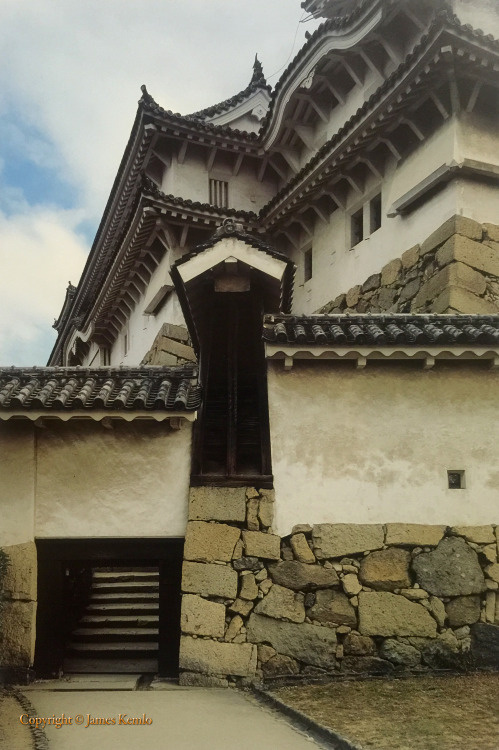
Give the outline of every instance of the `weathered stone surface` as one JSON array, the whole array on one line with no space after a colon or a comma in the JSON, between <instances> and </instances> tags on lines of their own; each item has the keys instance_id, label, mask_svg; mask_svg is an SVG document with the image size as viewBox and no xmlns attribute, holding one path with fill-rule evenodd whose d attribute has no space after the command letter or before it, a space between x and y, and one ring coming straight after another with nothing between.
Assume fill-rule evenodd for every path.
<instances>
[{"instance_id":1,"label":"weathered stone surface","mask_svg":"<svg viewBox=\"0 0 499 750\"><path fill-rule=\"evenodd\" d=\"M228 680L221 677L210 675L191 672L182 672L179 676L179 685L187 687L207 687L224 688L228 687Z\"/></svg>"},{"instance_id":2,"label":"weathered stone surface","mask_svg":"<svg viewBox=\"0 0 499 750\"><path fill-rule=\"evenodd\" d=\"M486 595L485 618L486 622L491 623L495 623L496 601L497 595L495 591L487 591Z\"/></svg>"},{"instance_id":3,"label":"weathered stone surface","mask_svg":"<svg viewBox=\"0 0 499 750\"><path fill-rule=\"evenodd\" d=\"M245 549L246 555L265 559L276 560L280 560L280 537L276 535L261 532L251 531L243 531L242 536Z\"/></svg>"},{"instance_id":4,"label":"weathered stone surface","mask_svg":"<svg viewBox=\"0 0 499 750\"><path fill-rule=\"evenodd\" d=\"M242 615L244 617L248 615L251 611L253 609L254 603L253 601L245 600L238 598L230 605L229 605L228 609L230 612Z\"/></svg>"},{"instance_id":5,"label":"weathered stone surface","mask_svg":"<svg viewBox=\"0 0 499 750\"><path fill-rule=\"evenodd\" d=\"M444 535L446 527L442 525L403 524L399 523L390 523L386 525L386 544L391 545L422 546L436 546L440 542Z\"/></svg>"},{"instance_id":6,"label":"weathered stone surface","mask_svg":"<svg viewBox=\"0 0 499 750\"><path fill-rule=\"evenodd\" d=\"M493 544L495 541L494 528L490 525L486 525L484 526L456 526L451 529L451 533L463 537L468 541L479 544Z\"/></svg>"},{"instance_id":7,"label":"weathered stone surface","mask_svg":"<svg viewBox=\"0 0 499 750\"><path fill-rule=\"evenodd\" d=\"M202 639L195 639L190 636L183 636L181 640L179 665L180 669L207 674L222 675L230 675L246 677L254 676L257 664L257 651L255 646L251 644L220 643L220 642Z\"/></svg>"},{"instance_id":8,"label":"weathered stone surface","mask_svg":"<svg viewBox=\"0 0 499 750\"><path fill-rule=\"evenodd\" d=\"M400 293L399 299L399 303L406 301L415 297L420 289L421 284L421 280L418 278L410 281L403 287Z\"/></svg>"},{"instance_id":9,"label":"weathered stone surface","mask_svg":"<svg viewBox=\"0 0 499 750\"><path fill-rule=\"evenodd\" d=\"M410 588L408 589L400 589L399 593L409 599L415 601L420 601L425 600L429 598L429 594L424 589L416 588Z\"/></svg>"},{"instance_id":10,"label":"weathered stone surface","mask_svg":"<svg viewBox=\"0 0 499 750\"><path fill-rule=\"evenodd\" d=\"M379 273L370 276L365 281L362 286L362 294L379 288L380 282L381 277Z\"/></svg>"},{"instance_id":11,"label":"weathered stone surface","mask_svg":"<svg viewBox=\"0 0 499 750\"><path fill-rule=\"evenodd\" d=\"M0 638L0 663L13 667L29 667L33 662L35 642L36 622L36 603L32 601L20 600L11 601L7 600L2 603Z\"/></svg>"},{"instance_id":12,"label":"weathered stone surface","mask_svg":"<svg viewBox=\"0 0 499 750\"><path fill-rule=\"evenodd\" d=\"M32 601L37 599L37 552L35 542L28 542L23 544L7 546L3 548L9 559L9 563L3 583L3 590L6 597L10 597L20 600Z\"/></svg>"},{"instance_id":13,"label":"weathered stone surface","mask_svg":"<svg viewBox=\"0 0 499 750\"><path fill-rule=\"evenodd\" d=\"M446 669L459 670L466 666L465 657L449 643L444 640L437 639L424 645L421 652L423 663L433 669Z\"/></svg>"},{"instance_id":14,"label":"weathered stone surface","mask_svg":"<svg viewBox=\"0 0 499 750\"><path fill-rule=\"evenodd\" d=\"M454 261L458 261L482 272L495 276L499 276L499 259L496 252L486 244L474 241L462 236L456 235L447 241L437 253L437 262L441 265L445 265Z\"/></svg>"},{"instance_id":15,"label":"weathered stone surface","mask_svg":"<svg viewBox=\"0 0 499 750\"><path fill-rule=\"evenodd\" d=\"M363 656L345 656L342 662L342 673L363 674L386 674L393 671L393 666L391 662L377 657Z\"/></svg>"},{"instance_id":16,"label":"weathered stone surface","mask_svg":"<svg viewBox=\"0 0 499 750\"><path fill-rule=\"evenodd\" d=\"M259 571L264 567L262 562L256 557L249 556L246 556L233 560L233 566L235 570L240 571L248 570L251 571Z\"/></svg>"},{"instance_id":17,"label":"weathered stone surface","mask_svg":"<svg viewBox=\"0 0 499 750\"><path fill-rule=\"evenodd\" d=\"M354 596L358 595L362 589L362 587L356 574L352 573L349 573L341 579L341 582L343 589L347 595Z\"/></svg>"},{"instance_id":18,"label":"weathered stone surface","mask_svg":"<svg viewBox=\"0 0 499 750\"><path fill-rule=\"evenodd\" d=\"M273 523L274 511L274 501L273 496L271 497L263 496L265 497L261 497L259 504L259 509L258 513L260 522L264 528L271 527Z\"/></svg>"},{"instance_id":19,"label":"weathered stone surface","mask_svg":"<svg viewBox=\"0 0 499 750\"><path fill-rule=\"evenodd\" d=\"M308 524L297 524L292 527L292 534L300 534L298 533L307 534L311 534L312 530L312 526Z\"/></svg>"},{"instance_id":20,"label":"weathered stone surface","mask_svg":"<svg viewBox=\"0 0 499 750\"><path fill-rule=\"evenodd\" d=\"M428 302L437 300L443 291L454 287L466 290L472 294L479 297L484 294L486 287L485 279L483 275L463 263L455 262L443 268L422 285L415 300L415 305L419 307L424 305Z\"/></svg>"},{"instance_id":21,"label":"weathered stone surface","mask_svg":"<svg viewBox=\"0 0 499 750\"><path fill-rule=\"evenodd\" d=\"M182 597L181 618L181 630L185 633L215 637L223 637L225 629L225 608L223 604L212 602L192 594L186 594Z\"/></svg>"},{"instance_id":22,"label":"weathered stone surface","mask_svg":"<svg viewBox=\"0 0 499 750\"><path fill-rule=\"evenodd\" d=\"M260 644L257 646L258 654L258 659L261 664L265 663L277 653L275 649L271 647L264 644Z\"/></svg>"},{"instance_id":23,"label":"weathered stone surface","mask_svg":"<svg viewBox=\"0 0 499 750\"><path fill-rule=\"evenodd\" d=\"M249 530L259 531L260 527L258 516L259 500L255 498L251 498L247 502L246 525Z\"/></svg>"},{"instance_id":24,"label":"weathered stone surface","mask_svg":"<svg viewBox=\"0 0 499 750\"><path fill-rule=\"evenodd\" d=\"M491 563L495 563L498 561L497 552L498 552L496 544L485 545L481 550L481 554L485 557L487 561Z\"/></svg>"},{"instance_id":25,"label":"weathered stone surface","mask_svg":"<svg viewBox=\"0 0 499 750\"><path fill-rule=\"evenodd\" d=\"M189 520L203 521L205 520L228 521L233 521L240 522L245 520L246 514L246 503L245 488L206 487L202 486L200 487L191 487L189 495Z\"/></svg>"},{"instance_id":26,"label":"weathered stone surface","mask_svg":"<svg viewBox=\"0 0 499 750\"><path fill-rule=\"evenodd\" d=\"M396 636L411 636L434 637L436 633L436 622L425 608L418 604L410 601L404 597L387 592L360 592L359 597L359 616L360 624L358 629L363 635Z\"/></svg>"},{"instance_id":27,"label":"weathered stone surface","mask_svg":"<svg viewBox=\"0 0 499 750\"><path fill-rule=\"evenodd\" d=\"M418 583L426 590L432 594L442 597L467 595L481 593L485 588L485 582L483 573L479 564L476 552L460 537L443 539L435 550L427 553L423 553L414 558L412 564Z\"/></svg>"},{"instance_id":28,"label":"weathered stone surface","mask_svg":"<svg viewBox=\"0 0 499 750\"><path fill-rule=\"evenodd\" d=\"M231 561L235 545L240 536L240 530L234 527L223 524L208 523L199 521L189 521L187 527L184 548L184 559L192 561L202 561L206 562L221 561Z\"/></svg>"},{"instance_id":29,"label":"weathered stone surface","mask_svg":"<svg viewBox=\"0 0 499 750\"><path fill-rule=\"evenodd\" d=\"M336 635L333 629L305 623L301 624L289 623L277 620L253 613L249 619L247 627L247 640L254 643L270 643L278 652L309 664L325 668L332 668L335 664Z\"/></svg>"},{"instance_id":30,"label":"weathered stone surface","mask_svg":"<svg viewBox=\"0 0 499 750\"><path fill-rule=\"evenodd\" d=\"M243 618L239 615L235 615L230 622L225 633L224 641L230 642L239 634L244 624Z\"/></svg>"},{"instance_id":31,"label":"weathered stone surface","mask_svg":"<svg viewBox=\"0 0 499 750\"><path fill-rule=\"evenodd\" d=\"M256 582L255 577L253 573L247 573L241 576L241 586L239 594L240 598L247 600L253 600L257 598L258 594L258 586Z\"/></svg>"},{"instance_id":32,"label":"weathered stone surface","mask_svg":"<svg viewBox=\"0 0 499 750\"><path fill-rule=\"evenodd\" d=\"M354 608L345 594L339 591L328 589L317 591L315 605L307 611L307 615L313 620L323 623L342 625L357 628L357 616Z\"/></svg>"},{"instance_id":33,"label":"weathered stone surface","mask_svg":"<svg viewBox=\"0 0 499 750\"><path fill-rule=\"evenodd\" d=\"M285 561L269 566L269 574L274 582L288 588L298 591L309 591L321 588L328 588L339 585L339 581L337 573L332 569L326 569L318 565L311 566L294 560L292 561Z\"/></svg>"},{"instance_id":34,"label":"weathered stone surface","mask_svg":"<svg viewBox=\"0 0 499 750\"><path fill-rule=\"evenodd\" d=\"M376 646L374 641L371 637L360 635L356 633L350 633L346 635L344 642L344 653L349 655L366 656L376 654Z\"/></svg>"},{"instance_id":35,"label":"weathered stone surface","mask_svg":"<svg viewBox=\"0 0 499 750\"><path fill-rule=\"evenodd\" d=\"M300 562L307 564L314 564L316 560L315 556L309 546L303 533L298 533L291 536L290 542L295 558Z\"/></svg>"},{"instance_id":36,"label":"weathered stone surface","mask_svg":"<svg viewBox=\"0 0 499 750\"><path fill-rule=\"evenodd\" d=\"M486 573L489 578L497 583L499 583L499 563L494 563L486 567Z\"/></svg>"},{"instance_id":37,"label":"weathered stone surface","mask_svg":"<svg viewBox=\"0 0 499 750\"><path fill-rule=\"evenodd\" d=\"M448 617L449 625L454 628L466 625L470 625L478 621L480 616L480 596L462 596L451 600L444 606Z\"/></svg>"},{"instance_id":38,"label":"weathered stone surface","mask_svg":"<svg viewBox=\"0 0 499 750\"><path fill-rule=\"evenodd\" d=\"M356 285L349 290L346 294L346 298L345 299L347 307L351 308L356 306L360 298L361 290L361 285Z\"/></svg>"},{"instance_id":39,"label":"weathered stone surface","mask_svg":"<svg viewBox=\"0 0 499 750\"><path fill-rule=\"evenodd\" d=\"M268 578L259 583L259 589L262 593L262 594L266 595L274 583L269 579Z\"/></svg>"},{"instance_id":40,"label":"weathered stone surface","mask_svg":"<svg viewBox=\"0 0 499 750\"><path fill-rule=\"evenodd\" d=\"M414 266L418 262L419 258L419 244L405 251L402 255L401 258L402 265L404 269L408 269Z\"/></svg>"},{"instance_id":41,"label":"weathered stone surface","mask_svg":"<svg viewBox=\"0 0 499 750\"><path fill-rule=\"evenodd\" d=\"M446 612L444 604L439 598L432 596L428 599L429 610L436 620L439 627L443 627L445 623L446 619Z\"/></svg>"},{"instance_id":42,"label":"weathered stone surface","mask_svg":"<svg viewBox=\"0 0 499 750\"><path fill-rule=\"evenodd\" d=\"M394 303L397 295L397 289L393 288L388 288L382 287L379 291L376 297L377 303L380 309L384 311L389 309ZM419 283L418 286L419 289Z\"/></svg>"},{"instance_id":43,"label":"weathered stone surface","mask_svg":"<svg viewBox=\"0 0 499 750\"><path fill-rule=\"evenodd\" d=\"M382 525L344 524L319 524L313 526L312 536L315 554L319 559L342 557L346 555L364 552L381 548L384 542L384 533Z\"/></svg>"},{"instance_id":44,"label":"weathered stone surface","mask_svg":"<svg viewBox=\"0 0 499 750\"><path fill-rule=\"evenodd\" d=\"M420 250L420 255L423 256L445 242L450 237L455 234L462 235L471 239L481 240L482 236L482 226L475 221L462 216L456 215L448 220L427 238L422 244Z\"/></svg>"},{"instance_id":45,"label":"weathered stone surface","mask_svg":"<svg viewBox=\"0 0 499 750\"><path fill-rule=\"evenodd\" d=\"M391 548L384 550L374 551L362 559L359 576L362 583L372 588L383 590L392 591L397 588L404 588L410 586L411 582L409 574L409 566L411 558L410 553L405 550L397 548Z\"/></svg>"},{"instance_id":46,"label":"weathered stone surface","mask_svg":"<svg viewBox=\"0 0 499 750\"><path fill-rule=\"evenodd\" d=\"M298 623L304 622L305 616L304 598L302 594L296 593L290 589L285 588L275 583L264 598L260 600L255 609L255 613L264 615L278 619L286 619Z\"/></svg>"},{"instance_id":47,"label":"weathered stone surface","mask_svg":"<svg viewBox=\"0 0 499 750\"><path fill-rule=\"evenodd\" d=\"M386 286L393 284L398 278L401 272L402 268L402 263L400 259L394 259L384 266L381 272L381 285Z\"/></svg>"},{"instance_id":48,"label":"weathered stone surface","mask_svg":"<svg viewBox=\"0 0 499 750\"><path fill-rule=\"evenodd\" d=\"M421 661L421 655L419 651L411 645L403 643L394 639L385 639L382 644L379 652L381 657L388 660L394 664L410 667L417 666Z\"/></svg>"},{"instance_id":49,"label":"weathered stone surface","mask_svg":"<svg viewBox=\"0 0 499 750\"><path fill-rule=\"evenodd\" d=\"M238 577L236 572L230 568L222 565L191 562L186 561L183 565L182 584L182 590L187 593L196 593L205 596L210 596L228 598L235 598L237 595Z\"/></svg>"},{"instance_id":50,"label":"weathered stone surface","mask_svg":"<svg viewBox=\"0 0 499 750\"><path fill-rule=\"evenodd\" d=\"M288 656L277 654L261 665L265 678L294 675L299 673L299 666L295 660Z\"/></svg>"},{"instance_id":51,"label":"weathered stone surface","mask_svg":"<svg viewBox=\"0 0 499 750\"><path fill-rule=\"evenodd\" d=\"M479 297L466 289L456 286L448 286L431 305L430 311L438 314L450 311L467 314L479 314L484 315L497 314L498 308L496 304L484 298Z\"/></svg>"},{"instance_id":52,"label":"weathered stone surface","mask_svg":"<svg viewBox=\"0 0 499 750\"><path fill-rule=\"evenodd\" d=\"M483 230L487 235L490 240L497 242L499 242L499 226L494 224L486 223L482 225Z\"/></svg>"},{"instance_id":53,"label":"weathered stone surface","mask_svg":"<svg viewBox=\"0 0 499 750\"><path fill-rule=\"evenodd\" d=\"M499 628L497 625L482 623L476 623L471 628L471 652L477 666L482 667L491 667L495 669L499 668Z\"/></svg>"}]
</instances>

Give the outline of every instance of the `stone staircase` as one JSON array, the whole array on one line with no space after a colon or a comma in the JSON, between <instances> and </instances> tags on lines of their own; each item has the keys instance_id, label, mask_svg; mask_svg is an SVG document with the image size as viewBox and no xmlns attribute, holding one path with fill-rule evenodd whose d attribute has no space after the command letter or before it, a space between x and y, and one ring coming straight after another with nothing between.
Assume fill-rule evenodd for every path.
<instances>
[{"instance_id":1,"label":"stone staircase","mask_svg":"<svg viewBox=\"0 0 499 750\"><path fill-rule=\"evenodd\" d=\"M94 568L92 572L91 596L85 611L72 635L66 651L63 672L158 672L159 576L157 568Z\"/></svg>"}]
</instances>

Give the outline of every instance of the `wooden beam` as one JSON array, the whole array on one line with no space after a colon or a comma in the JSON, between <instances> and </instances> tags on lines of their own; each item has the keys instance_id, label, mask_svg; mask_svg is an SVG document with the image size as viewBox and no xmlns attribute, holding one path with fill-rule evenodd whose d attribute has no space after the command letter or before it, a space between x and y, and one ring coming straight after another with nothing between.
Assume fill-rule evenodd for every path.
<instances>
[{"instance_id":1,"label":"wooden beam","mask_svg":"<svg viewBox=\"0 0 499 750\"><path fill-rule=\"evenodd\" d=\"M209 173L212 169L218 149L215 145L214 147L211 148L207 160L206 168L207 166L207 170Z\"/></svg>"},{"instance_id":2,"label":"wooden beam","mask_svg":"<svg viewBox=\"0 0 499 750\"><path fill-rule=\"evenodd\" d=\"M233 175L236 176L238 175L245 155L244 153L239 153L234 164L233 171Z\"/></svg>"},{"instance_id":3,"label":"wooden beam","mask_svg":"<svg viewBox=\"0 0 499 750\"><path fill-rule=\"evenodd\" d=\"M292 170L296 173L300 170L300 166L298 162L294 156L289 149L282 147L274 147L273 150L281 154L288 164Z\"/></svg>"},{"instance_id":4,"label":"wooden beam","mask_svg":"<svg viewBox=\"0 0 499 750\"><path fill-rule=\"evenodd\" d=\"M181 248L184 248L186 244L188 233L190 226L188 223L184 223L182 229L179 243Z\"/></svg>"},{"instance_id":5,"label":"wooden beam","mask_svg":"<svg viewBox=\"0 0 499 750\"><path fill-rule=\"evenodd\" d=\"M483 86L482 81L476 80L472 91L470 97L466 106L466 112L470 113L474 110L478 97Z\"/></svg>"},{"instance_id":6,"label":"wooden beam","mask_svg":"<svg viewBox=\"0 0 499 750\"><path fill-rule=\"evenodd\" d=\"M181 144L177 155L177 161L181 166L184 162L188 145L188 141L184 140Z\"/></svg>"},{"instance_id":7,"label":"wooden beam","mask_svg":"<svg viewBox=\"0 0 499 750\"><path fill-rule=\"evenodd\" d=\"M450 118L450 114L435 92L431 92L429 98L435 105L445 121Z\"/></svg>"}]
</instances>

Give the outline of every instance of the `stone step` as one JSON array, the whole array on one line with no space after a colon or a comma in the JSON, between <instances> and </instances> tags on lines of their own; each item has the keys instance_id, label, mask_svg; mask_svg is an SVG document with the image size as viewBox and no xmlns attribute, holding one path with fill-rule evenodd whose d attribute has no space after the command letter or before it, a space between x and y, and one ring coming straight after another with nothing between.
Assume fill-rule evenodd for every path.
<instances>
[{"instance_id":1,"label":"stone step","mask_svg":"<svg viewBox=\"0 0 499 750\"><path fill-rule=\"evenodd\" d=\"M157 573L158 568L153 566L101 566L93 567L92 569L94 573L113 573L128 572L133 573L137 572L152 573Z\"/></svg>"},{"instance_id":2,"label":"stone step","mask_svg":"<svg viewBox=\"0 0 499 750\"><path fill-rule=\"evenodd\" d=\"M133 673L143 674L147 673L154 674L158 672L158 662L157 658L137 657L128 657L120 659L111 659L100 656L96 658L81 656L73 656L64 658L63 667L63 673L68 674L128 674Z\"/></svg>"},{"instance_id":3,"label":"stone step","mask_svg":"<svg viewBox=\"0 0 499 750\"><path fill-rule=\"evenodd\" d=\"M148 642L142 641L128 642L118 641L120 642L98 643L87 643L71 642L66 652L68 657L75 656L85 656L85 658L94 658L98 657L119 659L123 657L129 658L132 657L157 657L158 650L158 646L157 642Z\"/></svg>"},{"instance_id":4,"label":"stone step","mask_svg":"<svg viewBox=\"0 0 499 750\"><path fill-rule=\"evenodd\" d=\"M93 579L94 583L122 583L134 581L141 582L157 582L159 579L159 571L116 571L106 571L108 572L96 571L93 572Z\"/></svg>"},{"instance_id":5,"label":"stone step","mask_svg":"<svg viewBox=\"0 0 499 750\"><path fill-rule=\"evenodd\" d=\"M145 642L155 641L157 644L159 632L157 628L135 628L125 627L121 628L113 627L102 628L96 627L80 627L72 632L72 637L75 642L107 642L114 641L133 642L138 640Z\"/></svg>"},{"instance_id":6,"label":"stone step","mask_svg":"<svg viewBox=\"0 0 499 750\"><path fill-rule=\"evenodd\" d=\"M90 599L90 604L117 603L127 603L131 604L146 603L157 603L159 598L158 593L132 593L123 592L111 593L108 592L104 593L92 593Z\"/></svg>"},{"instance_id":7,"label":"stone step","mask_svg":"<svg viewBox=\"0 0 499 750\"><path fill-rule=\"evenodd\" d=\"M159 604L157 601L145 602L116 602L108 603L104 602L91 603L87 606L85 616L133 616L154 615L158 615L159 611Z\"/></svg>"},{"instance_id":8,"label":"stone step","mask_svg":"<svg viewBox=\"0 0 499 750\"><path fill-rule=\"evenodd\" d=\"M84 626L120 628L122 627L129 628L139 627L140 628L151 628L158 627L159 620L159 616L149 615L140 616L134 615L86 615L80 619L80 624Z\"/></svg>"},{"instance_id":9,"label":"stone step","mask_svg":"<svg viewBox=\"0 0 499 750\"><path fill-rule=\"evenodd\" d=\"M91 590L93 594L110 593L128 593L132 594L141 593L155 593L159 595L159 583L156 581L142 581L116 582L93 582L92 585Z\"/></svg>"}]
</instances>

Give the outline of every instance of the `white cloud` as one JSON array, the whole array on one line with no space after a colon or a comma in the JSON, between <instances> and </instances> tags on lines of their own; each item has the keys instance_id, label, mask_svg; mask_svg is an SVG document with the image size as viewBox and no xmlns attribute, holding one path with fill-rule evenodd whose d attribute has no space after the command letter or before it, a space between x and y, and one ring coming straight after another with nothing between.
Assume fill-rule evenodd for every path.
<instances>
[{"instance_id":1,"label":"white cloud","mask_svg":"<svg viewBox=\"0 0 499 750\"><path fill-rule=\"evenodd\" d=\"M80 276L87 254L86 242L74 230L81 218L81 212L73 211L40 210L28 211L10 216L0 215L0 298L2 302L2 311L0 331L0 364L30 365L35 364L45 364L55 337L51 325L61 310L68 281L76 281Z\"/></svg>"}]
</instances>

